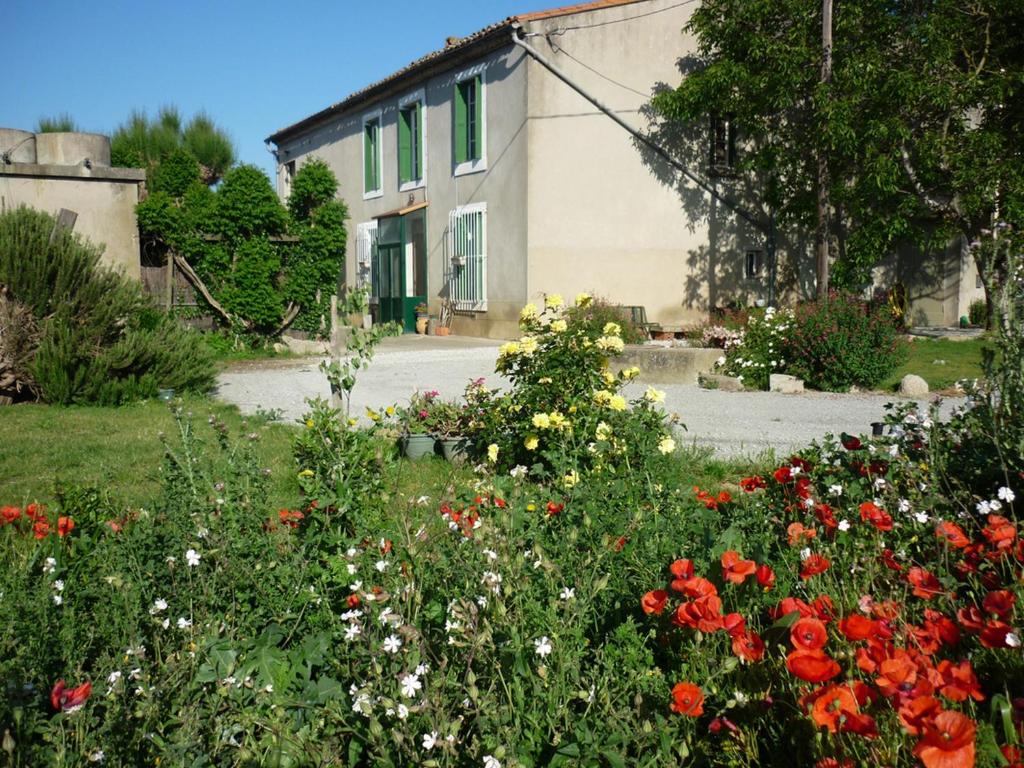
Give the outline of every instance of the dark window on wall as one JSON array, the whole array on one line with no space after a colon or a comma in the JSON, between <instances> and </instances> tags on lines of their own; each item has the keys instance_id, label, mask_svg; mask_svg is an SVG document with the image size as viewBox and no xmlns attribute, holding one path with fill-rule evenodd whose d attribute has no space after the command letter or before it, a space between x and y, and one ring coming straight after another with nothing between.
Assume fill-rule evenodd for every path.
<instances>
[{"instance_id":1,"label":"dark window on wall","mask_svg":"<svg viewBox=\"0 0 1024 768\"><path fill-rule=\"evenodd\" d=\"M709 161L711 171L715 173L726 174L734 171L736 163L736 133L734 120L730 117L712 116L710 126L710 146Z\"/></svg>"},{"instance_id":2,"label":"dark window on wall","mask_svg":"<svg viewBox=\"0 0 1024 768\"><path fill-rule=\"evenodd\" d=\"M454 103L455 163L479 160L483 156L482 147L482 131L483 123L481 91L481 77L477 75L456 84Z\"/></svg>"},{"instance_id":3,"label":"dark window on wall","mask_svg":"<svg viewBox=\"0 0 1024 768\"><path fill-rule=\"evenodd\" d=\"M759 250L751 250L746 252L745 270L744 274L746 279L751 280L760 278L763 273L763 252Z\"/></svg>"}]
</instances>

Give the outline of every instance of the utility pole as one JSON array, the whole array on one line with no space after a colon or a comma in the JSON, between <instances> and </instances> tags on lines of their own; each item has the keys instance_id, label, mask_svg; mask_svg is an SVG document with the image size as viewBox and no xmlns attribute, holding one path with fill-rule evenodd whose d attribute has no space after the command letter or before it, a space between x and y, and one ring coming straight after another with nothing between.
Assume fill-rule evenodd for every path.
<instances>
[{"instance_id":1,"label":"utility pole","mask_svg":"<svg viewBox=\"0 0 1024 768\"><path fill-rule=\"evenodd\" d=\"M829 227L830 209L828 153L825 147L819 147L818 164L817 227L816 237L817 255L817 295L819 300L827 301L829 289L829 256L830 234ZM828 90L832 77L832 18L833 0L823 0L822 13L822 60L820 80L824 97L829 99Z\"/></svg>"}]
</instances>

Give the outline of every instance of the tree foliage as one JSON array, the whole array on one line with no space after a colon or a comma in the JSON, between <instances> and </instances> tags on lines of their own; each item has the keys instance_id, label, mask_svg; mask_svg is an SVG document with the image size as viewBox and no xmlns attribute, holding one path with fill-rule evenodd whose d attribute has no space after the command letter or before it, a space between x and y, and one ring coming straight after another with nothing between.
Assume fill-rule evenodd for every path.
<instances>
[{"instance_id":1,"label":"tree foliage","mask_svg":"<svg viewBox=\"0 0 1024 768\"><path fill-rule=\"evenodd\" d=\"M327 327L331 295L335 294L344 266L347 208L336 196L337 181L325 162L313 160L301 168L296 176L288 209L280 203L265 174L257 167L244 165L229 170L215 191L199 183L183 161L180 170L160 170L170 178L136 209L140 230L152 245L184 258L218 306L212 309L237 330L270 336L290 325L316 333Z\"/></svg>"},{"instance_id":2,"label":"tree foliage","mask_svg":"<svg viewBox=\"0 0 1024 768\"><path fill-rule=\"evenodd\" d=\"M209 116L202 112L198 113L185 123L176 107L169 106L161 109L153 120L143 111L136 111L116 129L111 139L112 162L116 166L141 167L149 170L151 183L155 170L165 158L179 151L189 152L200 165L202 181L209 185L215 184L235 162L236 153L233 143L227 133L216 125Z\"/></svg>"},{"instance_id":3,"label":"tree foliage","mask_svg":"<svg viewBox=\"0 0 1024 768\"><path fill-rule=\"evenodd\" d=\"M938 0L894 4L885 0L835 2L832 84L819 83L821 56L821 8L819 0L706 0L695 10L685 30L698 38L698 58L679 86L655 96L654 110L669 121L706 121L708 114L732 116L746 135L741 170L756 182L761 200L776 210L782 226L809 225L814 213L817 156L827 157L837 240L833 244L837 281L853 286L865 280L869 267L902 242L943 242L957 234L974 241L999 218L1020 221L1024 189L1024 102L1021 98L1023 54L1018 33L1024 26L1024 6L1013 0Z\"/></svg>"}]
</instances>

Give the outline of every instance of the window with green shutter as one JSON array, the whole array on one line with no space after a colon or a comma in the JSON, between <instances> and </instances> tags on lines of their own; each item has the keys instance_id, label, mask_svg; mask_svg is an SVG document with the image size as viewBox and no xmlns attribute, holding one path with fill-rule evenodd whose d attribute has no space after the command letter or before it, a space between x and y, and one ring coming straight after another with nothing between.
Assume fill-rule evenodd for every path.
<instances>
[{"instance_id":1,"label":"window with green shutter","mask_svg":"<svg viewBox=\"0 0 1024 768\"><path fill-rule=\"evenodd\" d=\"M454 150L456 166L465 163L476 163L484 158L483 122L484 118L482 77L478 74L456 83L454 95Z\"/></svg>"},{"instance_id":2,"label":"window with green shutter","mask_svg":"<svg viewBox=\"0 0 1024 768\"><path fill-rule=\"evenodd\" d=\"M399 110L398 129L398 153L399 177L400 185L408 185L423 181L423 109L422 100L402 105Z\"/></svg>"},{"instance_id":3,"label":"window with green shutter","mask_svg":"<svg viewBox=\"0 0 1024 768\"><path fill-rule=\"evenodd\" d=\"M364 119L364 138L363 149L364 171L364 195L370 195L381 191L381 162L380 139L380 118L378 114L377 116Z\"/></svg>"}]
</instances>

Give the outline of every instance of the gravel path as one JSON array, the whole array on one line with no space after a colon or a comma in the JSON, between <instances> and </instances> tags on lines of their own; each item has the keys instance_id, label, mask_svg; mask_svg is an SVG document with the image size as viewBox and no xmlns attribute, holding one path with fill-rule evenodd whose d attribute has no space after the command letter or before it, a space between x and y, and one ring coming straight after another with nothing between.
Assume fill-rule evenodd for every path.
<instances>
[{"instance_id":1,"label":"gravel path","mask_svg":"<svg viewBox=\"0 0 1024 768\"><path fill-rule=\"evenodd\" d=\"M756 456L772 448L781 455L829 434L869 432L871 422L882 420L886 403L902 399L895 395L810 393L791 395L762 392L730 393L687 385L655 385L666 392L665 410L678 413L687 428L679 442L710 446L725 456ZM407 399L414 391L438 390L444 397L458 398L469 380L484 377L491 388L507 384L494 373L497 343L472 339L417 341L426 337L404 337L385 342L368 370L361 373L353 393L352 415L362 415L366 407L378 409ZM286 420L296 420L304 414L306 398L330 395L324 375L318 370L319 358L248 364L223 372L218 378L218 395L247 413L278 409ZM635 398L646 388L642 381L630 385L626 392ZM942 403L945 415L961 400L950 397Z\"/></svg>"}]
</instances>

